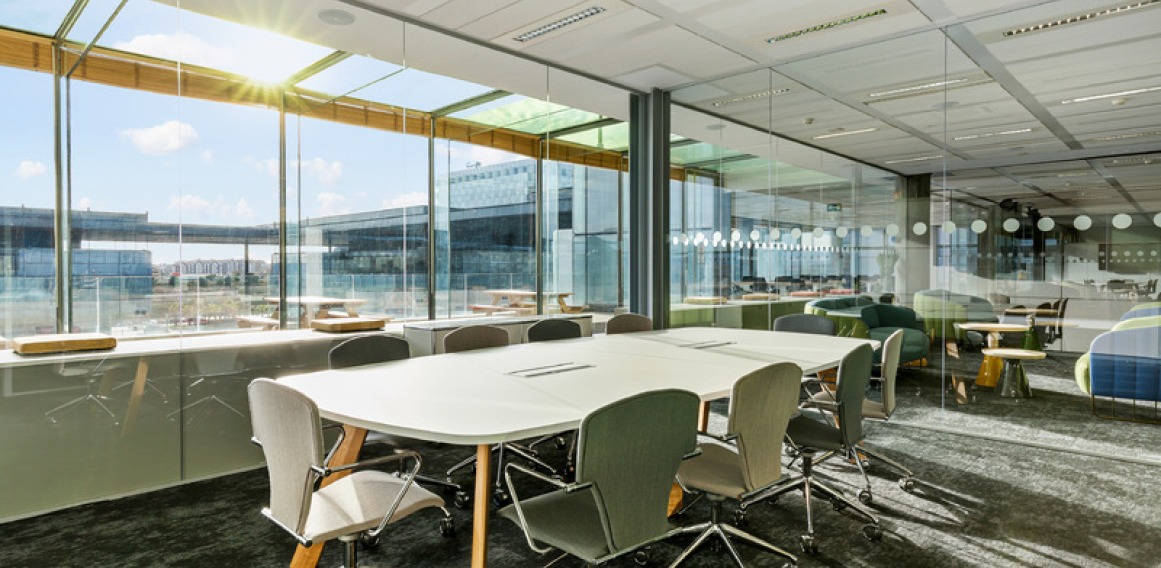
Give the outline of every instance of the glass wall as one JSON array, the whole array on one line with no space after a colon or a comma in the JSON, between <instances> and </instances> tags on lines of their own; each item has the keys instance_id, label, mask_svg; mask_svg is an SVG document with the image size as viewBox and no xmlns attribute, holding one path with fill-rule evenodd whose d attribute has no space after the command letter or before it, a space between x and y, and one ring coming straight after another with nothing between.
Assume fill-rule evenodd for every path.
<instances>
[{"instance_id":1,"label":"glass wall","mask_svg":"<svg viewBox=\"0 0 1161 568\"><path fill-rule=\"evenodd\" d=\"M431 46L432 37L384 17L381 52L362 56L147 0L78 2L79 17L63 41L59 104L55 104L52 38L70 7L48 2L36 17L0 6L0 43L1 116L9 126L0 140L3 234L0 334L7 338L59 332L98 332L118 338L118 349L69 358L28 359L6 352L0 371L0 443L9 470L36 458L51 473L10 484L0 508L1 519L256 466L261 455L249 442L247 387L250 380L324 368L328 349L341 337L306 332L310 319L360 315L400 322L486 313L601 312L626 305L627 92L599 98L602 113L578 110L581 78L537 66L542 81L490 86L410 66L406 54ZM519 290L520 296L497 304L489 290ZM447 41L447 50L480 48Z\"/></svg>"}]
</instances>

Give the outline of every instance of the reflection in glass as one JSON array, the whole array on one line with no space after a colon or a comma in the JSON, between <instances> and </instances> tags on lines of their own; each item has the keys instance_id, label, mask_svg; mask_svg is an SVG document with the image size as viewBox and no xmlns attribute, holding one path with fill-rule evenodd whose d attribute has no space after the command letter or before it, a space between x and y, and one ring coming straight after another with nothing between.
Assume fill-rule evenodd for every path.
<instances>
[{"instance_id":1,"label":"reflection in glass","mask_svg":"<svg viewBox=\"0 0 1161 568\"><path fill-rule=\"evenodd\" d=\"M1115 215L1112 219L1112 224L1115 228L1120 229L1125 229L1129 228L1132 224L1132 217L1127 214L1122 213Z\"/></svg>"}]
</instances>

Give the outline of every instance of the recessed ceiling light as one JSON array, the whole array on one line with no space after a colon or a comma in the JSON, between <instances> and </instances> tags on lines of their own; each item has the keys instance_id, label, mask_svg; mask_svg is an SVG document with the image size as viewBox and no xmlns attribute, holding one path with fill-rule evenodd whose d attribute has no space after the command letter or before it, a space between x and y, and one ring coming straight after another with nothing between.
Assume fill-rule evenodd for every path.
<instances>
[{"instance_id":1,"label":"recessed ceiling light","mask_svg":"<svg viewBox=\"0 0 1161 568\"><path fill-rule=\"evenodd\" d=\"M526 42L557 30L585 19L599 14L607 10L601 6L593 6L586 9L561 19L524 33L512 38L517 41L522 42Z\"/></svg>"},{"instance_id":2,"label":"recessed ceiling light","mask_svg":"<svg viewBox=\"0 0 1161 568\"><path fill-rule=\"evenodd\" d=\"M878 130L877 126L863 129L846 131L847 130L842 130L821 135L815 136L812 139L818 140L865 133L873 132Z\"/></svg>"},{"instance_id":3,"label":"recessed ceiling light","mask_svg":"<svg viewBox=\"0 0 1161 568\"><path fill-rule=\"evenodd\" d=\"M931 160L943 158L943 155L932 155L928 156L924 156L891 160L885 161L884 164L894 164L914 162Z\"/></svg>"},{"instance_id":4,"label":"recessed ceiling light","mask_svg":"<svg viewBox=\"0 0 1161 568\"><path fill-rule=\"evenodd\" d=\"M952 139L956 141L968 140L993 137L998 136L1018 134L1026 133L1031 131L1031 128L1023 128L1021 129L1009 130L996 132L958 136Z\"/></svg>"},{"instance_id":5,"label":"recessed ceiling light","mask_svg":"<svg viewBox=\"0 0 1161 568\"><path fill-rule=\"evenodd\" d=\"M784 94L790 92L790 88L781 88L783 89L769 90L753 93L746 95L713 102L710 106L717 107L726 106L754 100L762 98Z\"/></svg>"},{"instance_id":6,"label":"recessed ceiling light","mask_svg":"<svg viewBox=\"0 0 1161 568\"><path fill-rule=\"evenodd\" d=\"M871 93L868 97L875 98L882 97L923 90L932 89L949 85L953 85L967 81L967 78L958 78L945 80L899 88L881 92Z\"/></svg>"},{"instance_id":7,"label":"recessed ceiling light","mask_svg":"<svg viewBox=\"0 0 1161 568\"><path fill-rule=\"evenodd\" d=\"M1115 135L1096 137L1089 140L1093 141L1111 141L1136 138L1144 137L1161 136L1161 131L1147 131L1145 132L1138 132Z\"/></svg>"},{"instance_id":8,"label":"recessed ceiling light","mask_svg":"<svg viewBox=\"0 0 1161 568\"><path fill-rule=\"evenodd\" d=\"M325 24L334 25L351 25L355 20L355 16L349 12L339 9L326 9L317 12L317 19Z\"/></svg>"},{"instance_id":9,"label":"recessed ceiling light","mask_svg":"<svg viewBox=\"0 0 1161 568\"><path fill-rule=\"evenodd\" d=\"M1161 85L1155 87L1151 87L1111 93L1076 98L1072 99L1062 100L1060 104L1068 104L1120 97L1158 91L1161 91Z\"/></svg>"},{"instance_id":10,"label":"recessed ceiling light","mask_svg":"<svg viewBox=\"0 0 1161 568\"><path fill-rule=\"evenodd\" d=\"M797 38L808 34L826 30L844 25L862 21L880 15L888 13L886 9L879 9L873 11L823 23L772 37L766 40L767 43L772 44L776 42Z\"/></svg>"},{"instance_id":11,"label":"recessed ceiling light","mask_svg":"<svg viewBox=\"0 0 1161 568\"><path fill-rule=\"evenodd\" d=\"M1060 19L1009 30L1003 32L1004 36L1009 37L1057 27L1064 25L1081 22L1108 15L1120 13L1161 3L1161 0L1144 0L1142 1L1083 14L1079 14Z\"/></svg>"}]
</instances>

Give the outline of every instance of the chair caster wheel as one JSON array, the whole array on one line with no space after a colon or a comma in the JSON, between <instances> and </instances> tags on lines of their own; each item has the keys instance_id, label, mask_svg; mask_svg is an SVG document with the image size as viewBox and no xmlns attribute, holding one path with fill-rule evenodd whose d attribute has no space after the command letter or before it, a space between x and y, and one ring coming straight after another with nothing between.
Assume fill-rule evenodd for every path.
<instances>
[{"instance_id":1,"label":"chair caster wheel","mask_svg":"<svg viewBox=\"0 0 1161 568\"><path fill-rule=\"evenodd\" d=\"M470 495L464 491L460 490L455 492L453 499L453 506L458 509L465 509L469 504L471 500Z\"/></svg>"},{"instance_id":2,"label":"chair caster wheel","mask_svg":"<svg viewBox=\"0 0 1161 568\"><path fill-rule=\"evenodd\" d=\"M902 489L907 492L913 492L915 487L915 483L913 479L909 477L899 479L899 484Z\"/></svg>"},{"instance_id":3,"label":"chair caster wheel","mask_svg":"<svg viewBox=\"0 0 1161 568\"><path fill-rule=\"evenodd\" d=\"M797 459L801 454L797 447L787 445L784 451L785 455L790 458Z\"/></svg>"},{"instance_id":4,"label":"chair caster wheel","mask_svg":"<svg viewBox=\"0 0 1161 568\"><path fill-rule=\"evenodd\" d=\"M509 496L503 489L498 489L493 492L492 498L493 504L498 507L502 507L510 503L511 500Z\"/></svg>"},{"instance_id":5,"label":"chair caster wheel","mask_svg":"<svg viewBox=\"0 0 1161 568\"><path fill-rule=\"evenodd\" d=\"M873 496L870 490L864 489L858 493L858 497L859 501L865 505L870 505L873 500Z\"/></svg>"},{"instance_id":6,"label":"chair caster wheel","mask_svg":"<svg viewBox=\"0 0 1161 568\"><path fill-rule=\"evenodd\" d=\"M561 450L565 449L568 445L568 441L564 437L558 436L554 438L553 442L556 449Z\"/></svg>"},{"instance_id":7,"label":"chair caster wheel","mask_svg":"<svg viewBox=\"0 0 1161 568\"><path fill-rule=\"evenodd\" d=\"M649 548L644 548L646 549L639 550L633 554L633 562L639 566L645 566L651 562L651 554Z\"/></svg>"},{"instance_id":8,"label":"chair caster wheel","mask_svg":"<svg viewBox=\"0 0 1161 568\"><path fill-rule=\"evenodd\" d=\"M360 543L366 548L376 548L379 544L381 539L380 538L381 535L377 535L373 537L367 532L362 532L364 533L360 533L359 538Z\"/></svg>"},{"instance_id":9,"label":"chair caster wheel","mask_svg":"<svg viewBox=\"0 0 1161 568\"><path fill-rule=\"evenodd\" d=\"M864 526L862 530L864 536L868 541L877 542L882 539L882 529L878 525L870 524Z\"/></svg>"},{"instance_id":10,"label":"chair caster wheel","mask_svg":"<svg viewBox=\"0 0 1161 568\"><path fill-rule=\"evenodd\" d=\"M451 517L447 517L440 520L438 524L438 530L440 535L444 537L452 537L455 533L455 527L453 519Z\"/></svg>"},{"instance_id":11,"label":"chair caster wheel","mask_svg":"<svg viewBox=\"0 0 1161 568\"><path fill-rule=\"evenodd\" d=\"M740 528L745 528L750 524L746 516L746 511L739 509L734 511L734 525Z\"/></svg>"},{"instance_id":12,"label":"chair caster wheel","mask_svg":"<svg viewBox=\"0 0 1161 568\"><path fill-rule=\"evenodd\" d=\"M818 553L818 548L814 538L812 535L801 535L799 541L800 548L804 554L814 555Z\"/></svg>"},{"instance_id":13,"label":"chair caster wheel","mask_svg":"<svg viewBox=\"0 0 1161 568\"><path fill-rule=\"evenodd\" d=\"M830 502L832 506L835 511L840 512L847 508L847 503L839 499L835 499Z\"/></svg>"}]
</instances>

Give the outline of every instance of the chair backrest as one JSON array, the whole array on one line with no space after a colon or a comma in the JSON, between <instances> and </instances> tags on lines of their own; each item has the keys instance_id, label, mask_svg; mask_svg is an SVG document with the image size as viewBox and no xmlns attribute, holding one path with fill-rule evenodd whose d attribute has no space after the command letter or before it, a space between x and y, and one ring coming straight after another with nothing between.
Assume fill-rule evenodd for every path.
<instances>
[{"instance_id":1,"label":"chair backrest","mask_svg":"<svg viewBox=\"0 0 1161 568\"><path fill-rule=\"evenodd\" d=\"M364 335L345 340L332 348L328 354L329 366L333 369L351 367L410 358L410 346L406 339L388 335Z\"/></svg>"},{"instance_id":2,"label":"chair backrest","mask_svg":"<svg viewBox=\"0 0 1161 568\"><path fill-rule=\"evenodd\" d=\"M873 355L874 351L868 343L857 347L845 356L839 365L835 390L836 409L835 414L839 422L839 427L844 443L848 446L852 446L862 440L862 406L872 369Z\"/></svg>"},{"instance_id":3,"label":"chair backrest","mask_svg":"<svg viewBox=\"0 0 1161 568\"><path fill-rule=\"evenodd\" d=\"M575 321L567 319L543 319L535 323L528 328L526 332L526 341L533 342L546 341L581 337L582 333L580 325Z\"/></svg>"},{"instance_id":4,"label":"chair backrest","mask_svg":"<svg viewBox=\"0 0 1161 568\"><path fill-rule=\"evenodd\" d=\"M1155 307L1136 308L1129 311L1122 315L1119 320L1123 321L1145 317L1161 315L1161 307L1153 306Z\"/></svg>"},{"instance_id":5,"label":"chair backrest","mask_svg":"<svg viewBox=\"0 0 1161 568\"><path fill-rule=\"evenodd\" d=\"M788 422L797 409L802 372L800 367L792 363L785 362L770 365L745 375L734 384L730 404L727 432L737 436L736 440L746 488L751 491L772 483L781 477L781 449Z\"/></svg>"},{"instance_id":6,"label":"chair backrest","mask_svg":"<svg viewBox=\"0 0 1161 568\"><path fill-rule=\"evenodd\" d=\"M836 335L836 326L835 322L823 316L803 313L805 314L789 314L777 317L774 321L773 327L774 331L780 331L806 333L825 335Z\"/></svg>"},{"instance_id":7,"label":"chair backrest","mask_svg":"<svg viewBox=\"0 0 1161 568\"><path fill-rule=\"evenodd\" d=\"M459 328L448 333L443 339L444 353L453 353L485 348L505 346L510 344L509 332L504 329L496 326L486 325L473 325Z\"/></svg>"},{"instance_id":8,"label":"chair backrest","mask_svg":"<svg viewBox=\"0 0 1161 568\"><path fill-rule=\"evenodd\" d=\"M260 378L251 382L248 388L253 434L261 444L269 474L270 494L269 516L284 527L292 530L298 535L302 535L310 504L309 482L312 476L310 466L323 466L324 453L319 414L314 402L298 391L269 379Z\"/></svg>"},{"instance_id":9,"label":"chair backrest","mask_svg":"<svg viewBox=\"0 0 1161 568\"><path fill-rule=\"evenodd\" d=\"M649 331L653 329L653 322L651 318L643 315L631 313L625 313L616 315L606 322L605 332L608 334L629 333L634 332Z\"/></svg>"},{"instance_id":10,"label":"chair backrest","mask_svg":"<svg viewBox=\"0 0 1161 568\"><path fill-rule=\"evenodd\" d=\"M884 413L888 418L893 412L896 404L895 397L895 385L903 339L903 330L899 329L894 332L883 341L881 349L882 404Z\"/></svg>"},{"instance_id":11,"label":"chair backrest","mask_svg":"<svg viewBox=\"0 0 1161 568\"><path fill-rule=\"evenodd\" d=\"M683 456L695 448L699 398L688 391L669 389L642 393L607 405L586 416L580 425L577 444L576 481L594 483L594 494L604 522L607 544L611 551L624 550L665 534L669 528L667 513L669 492Z\"/></svg>"},{"instance_id":12,"label":"chair backrest","mask_svg":"<svg viewBox=\"0 0 1161 568\"><path fill-rule=\"evenodd\" d=\"M1090 391L1092 395L1146 401L1161 401L1161 357L1158 353L1161 345L1161 327L1155 325L1114 330L1100 334L1093 341L1090 348Z\"/></svg>"}]
</instances>

